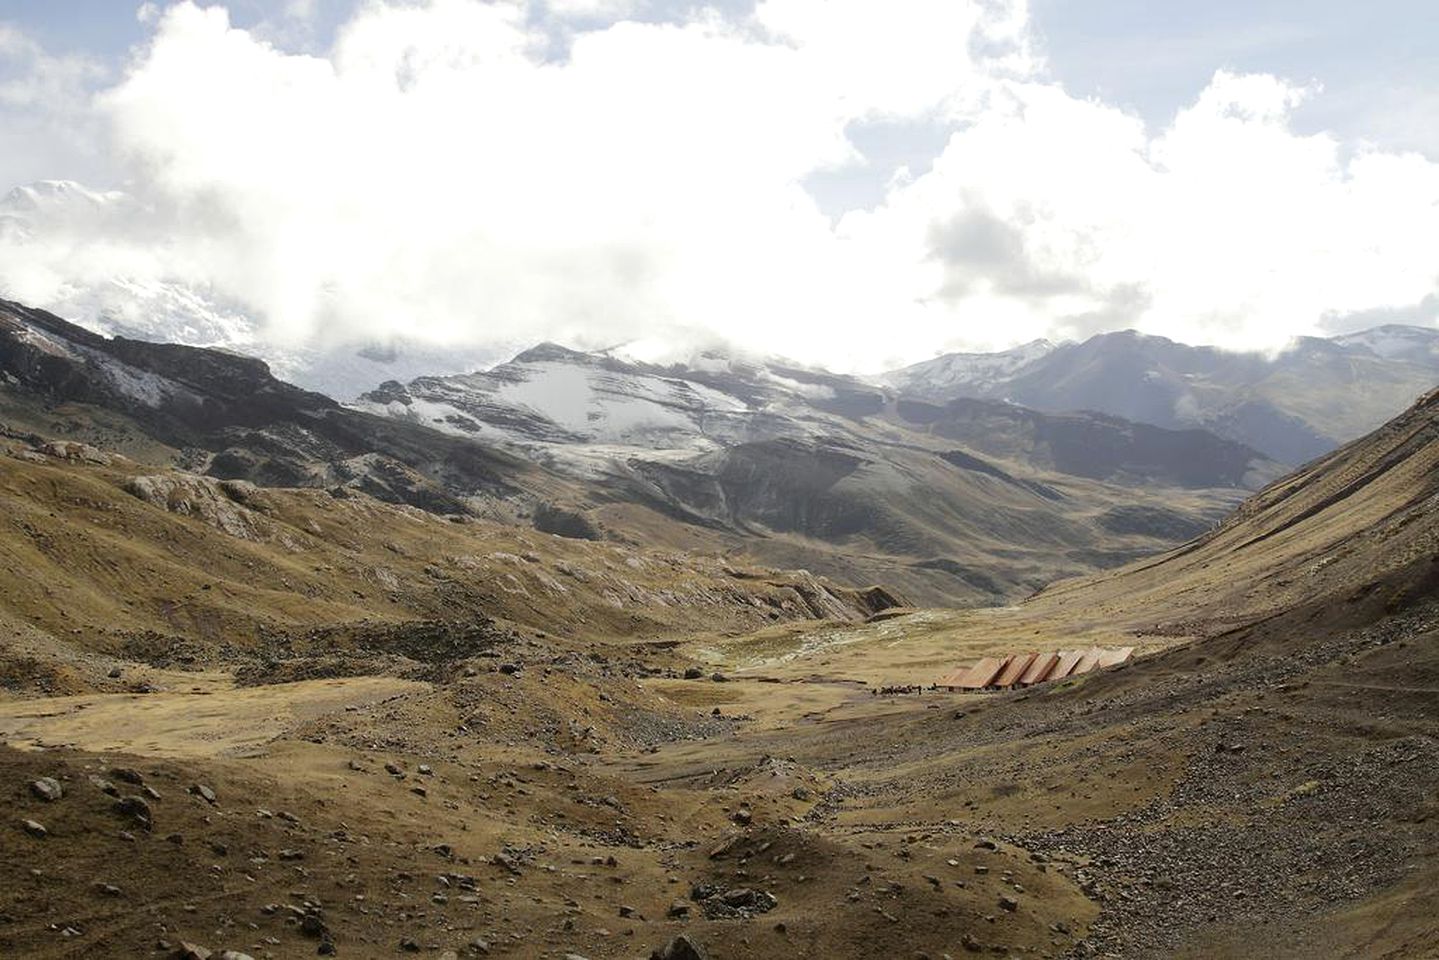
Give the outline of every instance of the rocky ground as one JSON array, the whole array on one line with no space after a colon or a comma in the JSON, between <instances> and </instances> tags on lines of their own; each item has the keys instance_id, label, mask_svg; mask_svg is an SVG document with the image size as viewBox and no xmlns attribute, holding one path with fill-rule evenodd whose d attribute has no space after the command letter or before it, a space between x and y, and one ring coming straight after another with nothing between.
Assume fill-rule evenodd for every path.
<instances>
[{"instance_id":1,"label":"rocky ground","mask_svg":"<svg viewBox=\"0 0 1439 960\"><path fill-rule=\"evenodd\" d=\"M594 645L580 651L528 637L489 635L478 655L456 658L431 626L384 645L406 665L386 675L297 679L150 668L150 692L0 702L0 776L9 822L0 835L0 954L26 957L251 955L610 957L942 956L1151 957L1419 956L1435 935L1434 685L1439 614L1427 607L1372 627L1335 633L1293 655L1229 656L1220 637L1203 654L1185 645L1070 689L983 696L871 697L863 684L717 672L667 645Z\"/></svg>"}]
</instances>

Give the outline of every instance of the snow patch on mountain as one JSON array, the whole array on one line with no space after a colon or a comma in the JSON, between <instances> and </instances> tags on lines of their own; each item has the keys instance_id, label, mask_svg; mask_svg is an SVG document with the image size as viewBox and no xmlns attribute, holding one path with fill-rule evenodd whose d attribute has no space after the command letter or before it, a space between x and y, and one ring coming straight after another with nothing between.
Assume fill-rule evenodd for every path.
<instances>
[{"instance_id":1,"label":"snow patch on mountain","mask_svg":"<svg viewBox=\"0 0 1439 960\"><path fill-rule=\"evenodd\" d=\"M921 383L928 390L946 390L951 388L984 389L1008 379L1020 369L1052 352L1056 345L1047 339L1038 339L1005 351L989 353L952 353L880 375L877 379L881 383L901 390L912 384Z\"/></svg>"},{"instance_id":2,"label":"snow patch on mountain","mask_svg":"<svg viewBox=\"0 0 1439 960\"><path fill-rule=\"evenodd\" d=\"M1384 359L1428 363L1439 363L1439 329L1392 324L1331 338L1334 342L1346 347L1362 348Z\"/></svg>"}]
</instances>

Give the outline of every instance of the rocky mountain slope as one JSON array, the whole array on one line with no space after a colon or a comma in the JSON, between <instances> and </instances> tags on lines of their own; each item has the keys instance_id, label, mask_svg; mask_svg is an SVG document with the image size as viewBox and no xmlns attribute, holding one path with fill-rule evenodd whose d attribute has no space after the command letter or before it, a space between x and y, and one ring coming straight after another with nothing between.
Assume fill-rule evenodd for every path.
<instances>
[{"instance_id":1,"label":"rocky mountain slope","mask_svg":"<svg viewBox=\"0 0 1439 960\"><path fill-rule=\"evenodd\" d=\"M598 484L609 502L594 511L600 522L617 527L633 525L635 504L726 538L743 537L747 549L768 563L803 566L843 579L885 582L929 603L979 593L999 597L1031 589L1069 567L1111 564L1202 530L1237 490L1256 487L1277 473L1277 466L1248 448L1199 431L1173 432L1090 415L1053 416L986 401L970 416L907 402L857 379L781 364L710 354L681 365L655 366L544 344L486 372L387 383L363 396L357 408L505 448L579 481Z\"/></svg>"},{"instance_id":2,"label":"rocky mountain slope","mask_svg":"<svg viewBox=\"0 0 1439 960\"><path fill-rule=\"evenodd\" d=\"M6 385L1 395L8 421L40 427L56 420L63 432L122 453L166 457L190 470L212 476L275 486L305 486L357 491L439 512L468 512L470 502L497 504L524 491L546 488L546 477L530 463L483 446L345 408L323 395L305 391L275 379L261 360L220 351L99 336L44 312L0 300L0 373Z\"/></svg>"},{"instance_id":3,"label":"rocky mountain slope","mask_svg":"<svg viewBox=\"0 0 1439 960\"><path fill-rule=\"evenodd\" d=\"M1090 410L1173 429L1199 427L1247 445L1285 463L1302 464L1378 427L1439 381L1439 331L1421 327L1388 326L1328 339L1302 338L1275 357L1190 346L1129 331L1097 335L1081 343L1070 343L1047 349L1020 348L998 377L990 368L974 367L971 355L952 355L889 373L881 380L906 396L937 403L961 397L999 398L1046 411Z\"/></svg>"},{"instance_id":4,"label":"rocky mountain slope","mask_svg":"<svg viewBox=\"0 0 1439 960\"><path fill-rule=\"evenodd\" d=\"M0 302L0 421L19 437L74 440L145 463L228 481L325 490L332 496L362 494L444 515L483 517L568 536L746 556L765 566L808 569L846 584L885 584L918 603L992 603L1016 598L1055 578L1110 566L1167 547L1203 529L1275 467L1249 449L1202 434L1172 434L1090 416L1014 418L1014 407L991 403L989 421L932 420L862 381L776 364L751 364L710 356L684 368L652 367L542 345L487 373L386 383L352 408L281 382L258 360L214 350L99 336L41 311Z\"/></svg>"}]
</instances>

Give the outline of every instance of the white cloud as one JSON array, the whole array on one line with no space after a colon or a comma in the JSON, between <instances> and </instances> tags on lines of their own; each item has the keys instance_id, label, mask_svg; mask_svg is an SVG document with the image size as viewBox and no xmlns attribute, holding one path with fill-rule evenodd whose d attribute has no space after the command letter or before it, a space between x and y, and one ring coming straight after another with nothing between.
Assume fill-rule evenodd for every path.
<instances>
[{"instance_id":1,"label":"white cloud","mask_svg":"<svg viewBox=\"0 0 1439 960\"><path fill-rule=\"evenodd\" d=\"M638 7L601 0L551 0L543 5L432 0L422 4L372 3L360 9L323 56L294 54L230 25L224 10L180 2L158 18L150 46L99 100L132 194L128 216L93 228L51 227L48 241L0 242L0 288L75 304L74 289L116 270L141 283L175 281L250 310L282 342L406 334L459 343L557 339L598 346L626 339L731 340L743 347L854 369L919 358L943 347L995 345L1131 325L1193 341L1271 347L1342 315L1408 308L1439 289L1439 164L1292 132L1287 118L1313 91L1268 76L1221 73L1163 130L1149 130L1134 116L1050 84L1032 51L1025 4L951 0L765 0L744 16L703 8L677 22L617 22ZM940 126L951 134L930 168L877 171L888 187L880 205L830 218L803 186L813 174L865 163L846 130L877 121ZM573 18L560 57L546 12Z\"/></svg>"}]
</instances>

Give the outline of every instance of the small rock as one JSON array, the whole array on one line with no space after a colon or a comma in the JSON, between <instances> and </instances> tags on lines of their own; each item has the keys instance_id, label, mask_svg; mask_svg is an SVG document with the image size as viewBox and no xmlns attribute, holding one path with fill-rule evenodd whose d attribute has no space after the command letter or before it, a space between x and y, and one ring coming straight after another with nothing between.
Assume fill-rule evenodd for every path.
<instances>
[{"instance_id":1,"label":"small rock","mask_svg":"<svg viewBox=\"0 0 1439 960\"><path fill-rule=\"evenodd\" d=\"M1006 895L1002 895L999 899L999 904L1002 909L1008 912L1015 912L1018 908L1019 904L1017 900Z\"/></svg>"},{"instance_id":2,"label":"small rock","mask_svg":"<svg viewBox=\"0 0 1439 960\"><path fill-rule=\"evenodd\" d=\"M38 798L47 802L53 802L63 798L64 790L58 780L50 777L44 777L33 781L30 785L31 792Z\"/></svg>"},{"instance_id":3,"label":"small rock","mask_svg":"<svg viewBox=\"0 0 1439 960\"><path fill-rule=\"evenodd\" d=\"M682 934L674 938L662 948L654 950L651 955L651 960L708 960L708 954L699 944L687 935Z\"/></svg>"},{"instance_id":4,"label":"small rock","mask_svg":"<svg viewBox=\"0 0 1439 960\"><path fill-rule=\"evenodd\" d=\"M26 819L21 821L24 830L31 836L38 839L43 839L48 836L48 831L46 827L35 820Z\"/></svg>"},{"instance_id":5,"label":"small rock","mask_svg":"<svg viewBox=\"0 0 1439 960\"><path fill-rule=\"evenodd\" d=\"M140 786L143 782L143 777L138 771L131 768L118 767L110 769L110 776L116 780Z\"/></svg>"},{"instance_id":6,"label":"small rock","mask_svg":"<svg viewBox=\"0 0 1439 960\"><path fill-rule=\"evenodd\" d=\"M112 810L122 815L132 817L148 828L152 822L152 811L146 800L138 796L126 796L118 799L112 804Z\"/></svg>"},{"instance_id":7,"label":"small rock","mask_svg":"<svg viewBox=\"0 0 1439 960\"><path fill-rule=\"evenodd\" d=\"M206 785L202 784L194 784L189 788L189 792L194 795L198 796L208 803L213 804L217 802L217 797L214 791Z\"/></svg>"}]
</instances>

